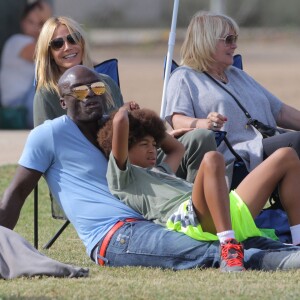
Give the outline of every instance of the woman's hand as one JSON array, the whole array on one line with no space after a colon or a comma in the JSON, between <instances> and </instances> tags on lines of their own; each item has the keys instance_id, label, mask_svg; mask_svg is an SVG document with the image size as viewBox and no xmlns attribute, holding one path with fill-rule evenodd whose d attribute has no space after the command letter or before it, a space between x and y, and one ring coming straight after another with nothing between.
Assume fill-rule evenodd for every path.
<instances>
[{"instance_id":1,"label":"woman's hand","mask_svg":"<svg viewBox=\"0 0 300 300\"><path fill-rule=\"evenodd\" d=\"M226 121L227 121L227 117L224 116L216 112L210 112L207 117L207 129L218 130L220 130L223 126Z\"/></svg>"}]
</instances>

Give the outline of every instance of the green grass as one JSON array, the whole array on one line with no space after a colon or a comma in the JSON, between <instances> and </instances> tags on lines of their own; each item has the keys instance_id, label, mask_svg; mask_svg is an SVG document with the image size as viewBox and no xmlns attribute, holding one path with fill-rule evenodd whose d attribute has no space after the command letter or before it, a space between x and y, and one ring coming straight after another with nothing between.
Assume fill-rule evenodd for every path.
<instances>
[{"instance_id":1,"label":"green grass","mask_svg":"<svg viewBox=\"0 0 300 300\"><path fill-rule=\"evenodd\" d=\"M59 227L63 221L51 219L50 204L47 187L42 179L39 185L39 245L40 251L53 258L63 262L90 268L90 274L89 278L67 279L46 277L20 278L12 280L0 280L0 300L5 299L254 299L300 299L299 283L300 279L300 271L279 272L266 272L248 271L241 274L222 274L217 270L197 270L175 271L135 267L113 268L99 267L93 264L88 257L82 244L72 226L68 227L63 234L49 250L42 250L42 246ZM27 200L22 211L21 216L15 230L33 244L33 199L32 194ZM13 176L16 166L0 166L0 195L4 191Z\"/></svg>"}]
</instances>

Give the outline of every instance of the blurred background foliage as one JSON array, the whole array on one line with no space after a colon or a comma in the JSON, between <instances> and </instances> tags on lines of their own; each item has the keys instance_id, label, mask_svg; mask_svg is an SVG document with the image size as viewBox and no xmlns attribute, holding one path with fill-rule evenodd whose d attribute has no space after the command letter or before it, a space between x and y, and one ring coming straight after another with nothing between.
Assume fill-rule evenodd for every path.
<instances>
[{"instance_id":1,"label":"blurred background foliage","mask_svg":"<svg viewBox=\"0 0 300 300\"><path fill-rule=\"evenodd\" d=\"M134 27L146 27L156 28L169 26L172 15L173 4L173 0L101 0L46 0L53 6L55 15L68 15L89 27L115 28ZM234 18L241 27L274 27L300 26L300 20L299 16L300 6L300 0L191 0L181 0L179 3L179 9L177 27L186 27L192 15L199 10L210 10L213 2L222 2L223 12ZM0 0L0 34L7 32L18 30L18 22L25 4L35 0Z\"/></svg>"},{"instance_id":2,"label":"blurred background foliage","mask_svg":"<svg viewBox=\"0 0 300 300\"><path fill-rule=\"evenodd\" d=\"M146 1L136 0L87 0L84 1L85 5L90 1L88 17L84 17L83 23L91 27L114 28L133 27L144 27L157 28L169 26L171 21L173 5L173 0L150 0ZM277 27L300 26L300 20L299 16L300 6L300 0L221 0L223 3L224 13L229 15L235 19L241 27ZM212 4L212 0L180 0L177 24L178 27L186 27L192 15L199 10L209 10ZM73 3L82 0L56 0L55 7L60 11L64 13L68 11L73 14L72 10L67 4L68 1ZM79 19L83 16L82 11L79 16L74 12L75 19Z\"/></svg>"},{"instance_id":3,"label":"blurred background foliage","mask_svg":"<svg viewBox=\"0 0 300 300\"><path fill-rule=\"evenodd\" d=\"M86 28L99 28L103 29L110 28L169 28L171 23L173 4L173 0L86 0L46 0L52 5L55 15L67 15L84 24ZM185 28L193 14L199 10L210 10L212 6L213 1L222 3L222 11L235 19L241 27L278 27L287 29L292 28L296 28L300 26L300 19L299 15L300 7L300 0L188 0L181 0L179 6L179 10L177 22L177 27ZM26 2L35 0L0 0L0 52L4 42L10 35L19 31L19 21Z\"/></svg>"}]
</instances>

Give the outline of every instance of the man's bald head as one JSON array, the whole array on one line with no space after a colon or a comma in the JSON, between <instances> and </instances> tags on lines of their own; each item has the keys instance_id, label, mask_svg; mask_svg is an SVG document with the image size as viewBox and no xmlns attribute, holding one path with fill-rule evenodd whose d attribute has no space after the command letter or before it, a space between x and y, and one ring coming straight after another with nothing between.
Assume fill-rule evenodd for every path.
<instances>
[{"instance_id":1,"label":"man's bald head","mask_svg":"<svg viewBox=\"0 0 300 300\"><path fill-rule=\"evenodd\" d=\"M61 77L58 82L58 86L59 92L61 97L66 94L70 93L70 87L73 86L78 85L85 84L99 80L99 74L93 70L85 66L81 65L76 65L65 71Z\"/></svg>"}]
</instances>

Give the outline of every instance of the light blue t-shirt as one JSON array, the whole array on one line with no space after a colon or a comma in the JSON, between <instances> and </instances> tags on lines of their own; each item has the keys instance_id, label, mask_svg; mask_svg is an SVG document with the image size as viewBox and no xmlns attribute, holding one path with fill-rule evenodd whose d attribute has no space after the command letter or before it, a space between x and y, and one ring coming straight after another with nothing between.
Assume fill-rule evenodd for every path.
<instances>
[{"instance_id":1,"label":"light blue t-shirt","mask_svg":"<svg viewBox=\"0 0 300 300\"><path fill-rule=\"evenodd\" d=\"M24 167L43 172L51 192L63 209L66 215L75 228L80 238L83 242L89 255L94 247L99 241L117 221L129 218L136 218L143 219L142 216L121 202L110 193L106 179L107 165L107 161L102 152L86 139L74 122L67 116L64 116L48 121L32 130L28 137L24 150L18 163Z\"/></svg>"}]
</instances>

